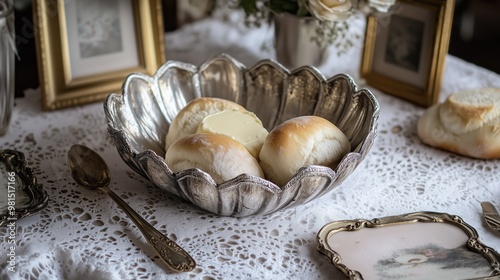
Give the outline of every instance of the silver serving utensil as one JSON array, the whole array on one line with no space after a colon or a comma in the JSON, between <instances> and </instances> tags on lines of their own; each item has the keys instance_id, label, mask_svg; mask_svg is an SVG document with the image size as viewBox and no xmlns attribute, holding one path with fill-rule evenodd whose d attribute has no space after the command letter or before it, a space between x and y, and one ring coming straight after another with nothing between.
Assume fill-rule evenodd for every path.
<instances>
[{"instance_id":1,"label":"silver serving utensil","mask_svg":"<svg viewBox=\"0 0 500 280\"><path fill-rule=\"evenodd\" d=\"M68 152L68 162L72 177L79 184L87 188L97 190L101 190L110 196L122 209L142 232L144 236L153 246L160 256L166 263L171 270L178 272L184 272L193 270L196 264L192 257L183 249L173 241L161 233L146 221L125 202L117 195L107 187L110 182L110 172L104 160L94 151L82 145L73 145Z\"/></svg>"},{"instance_id":2,"label":"silver serving utensil","mask_svg":"<svg viewBox=\"0 0 500 280\"><path fill-rule=\"evenodd\" d=\"M483 212L483 216L486 223L491 229L498 231L500 231L500 215L498 211L492 203L485 201L486 202L481 202L481 204Z\"/></svg>"}]
</instances>

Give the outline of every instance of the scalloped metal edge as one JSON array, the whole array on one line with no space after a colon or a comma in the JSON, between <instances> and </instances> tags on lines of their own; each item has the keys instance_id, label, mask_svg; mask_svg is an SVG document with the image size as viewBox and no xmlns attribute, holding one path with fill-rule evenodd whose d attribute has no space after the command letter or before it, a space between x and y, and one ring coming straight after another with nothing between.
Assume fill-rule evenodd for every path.
<instances>
[{"instance_id":1,"label":"scalloped metal edge","mask_svg":"<svg viewBox=\"0 0 500 280\"><path fill-rule=\"evenodd\" d=\"M121 94L111 93L106 99L103 105L108 127L108 132L116 142L116 146L122 159L135 171L152 182L157 186L185 199L202 208L216 214L228 216L246 216L258 214L268 214L294 205L304 201L296 197L300 191L296 189L301 185L297 183L302 177L313 170L315 174L326 178L333 178L332 183L309 200L322 195L341 183L336 181L339 172L344 175L343 181L357 166L364 158L371 147L375 138L378 133L377 128L380 108L377 99L367 88L359 90L352 77L346 74L338 74L328 79L317 69L311 66L303 66L291 71L272 59L265 59L258 62L252 67L248 69L240 62L228 55L223 53L205 61L198 67L184 62L170 61L166 63L151 77L144 74L132 74L127 77L123 85ZM212 64L221 60L229 62L245 73L262 66L267 65L276 69L284 75L289 76L304 70L309 71L324 85L340 79L345 79L348 83L352 90L353 96L360 95L366 95L373 106L372 120L368 135L361 143L356 151L348 153L341 161L335 170L325 167L312 165L304 167L282 188L267 180L249 175L241 175L219 185L204 171L197 169L184 170L175 174L171 171L162 158L152 150L140 151L134 151L128 142L124 132L115 126L115 120L111 109L113 102L124 102L125 89L133 78L140 78L150 83L154 87L161 76L172 67L180 68L192 72L198 82L195 86L198 98L200 95L198 74ZM216 190L218 197L222 196L232 188L227 187L249 182L272 196L283 197L289 197L283 202L279 203L284 206L273 209L258 209L254 212L243 214L236 208L232 213L221 213L212 209L207 209L192 199L188 186L181 183L188 177L197 177L204 181L205 185ZM155 165L155 169L159 169L171 179L169 183L177 185L166 188L154 180L148 172Z\"/></svg>"}]
</instances>

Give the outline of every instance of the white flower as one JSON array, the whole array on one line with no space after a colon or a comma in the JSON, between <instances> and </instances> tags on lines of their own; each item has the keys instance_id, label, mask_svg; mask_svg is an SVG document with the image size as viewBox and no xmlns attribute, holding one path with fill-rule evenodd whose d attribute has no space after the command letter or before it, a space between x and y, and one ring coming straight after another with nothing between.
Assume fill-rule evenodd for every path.
<instances>
[{"instance_id":1,"label":"white flower","mask_svg":"<svg viewBox=\"0 0 500 280\"><path fill-rule=\"evenodd\" d=\"M330 21L334 21L345 20L351 15L352 11L352 5L351 0L307 0L308 8L311 13L317 18L321 20Z\"/></svg>"},{"instance_id":2,"label":"white flower","mask_svg":"<svg viewBox=\"0 0 500 280\"><path fill-rule=\"evenodd\" d=\"M395 4L396 0L368 0L368 4L369 6L377 11L382 12L388 12L389 9Z\"/></svg>"}]
</instances>

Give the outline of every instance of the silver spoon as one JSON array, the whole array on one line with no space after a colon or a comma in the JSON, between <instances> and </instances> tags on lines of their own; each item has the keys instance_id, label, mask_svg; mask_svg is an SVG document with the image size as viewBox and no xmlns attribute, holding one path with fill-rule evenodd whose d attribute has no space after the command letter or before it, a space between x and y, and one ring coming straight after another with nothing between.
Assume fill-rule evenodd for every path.
<instances>
[{"instance_id":1,"label":"silver spoon","mask_svg":"<svg viewBox=\"0 0 500 280\"><path fill-rule=\"evenodd\" d=\"M73 145L68 152L68 162L72 177L79 184L90 189L97 189L101 190L110 196L132 220L166 263L171 270L178 272L184 272L193 270L196 264L192 257L183 249L173 241L161 233L146 221L115 193L107 187L110 182L110 172L104 160L94 151L82 145Z\"/></svg>"}]
</instances>

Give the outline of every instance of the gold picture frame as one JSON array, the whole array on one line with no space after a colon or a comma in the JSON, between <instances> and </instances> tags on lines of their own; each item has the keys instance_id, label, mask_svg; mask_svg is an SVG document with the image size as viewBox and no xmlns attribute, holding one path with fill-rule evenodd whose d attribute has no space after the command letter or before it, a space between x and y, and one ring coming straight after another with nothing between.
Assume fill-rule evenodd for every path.
<instances>
[{"instance_id":1,"label":"gold picture frame","mask_svg":"<svg viewBox=\"0 0 500 280\"><path fill-rule=\"evenodd\" d=\"M412 102L425 107L429 107L438 101L445 60L448 50L454 6L454 0L399 0L387 15L372 15L367 18L364 46L360 71L361 76L366 80L367 84L384 92Z\"/></svg>"},{"instance_id":2,"label":"gold picture frame","mask_svg":"<svg viewBox=\"0 0 500 280\"><path fill-rule=\"evenodd\" d=\"M120 92L122 84L128 74L138 72L153 75L165 61L164 34L162 7L162 0L145 1L137 0L92 1L82 0L67 1L49 0L34 0L33 7L40 87L42 95L42 110L53 110L100 101L113 92Z\"/></svg>"},{"instance_id":3,"label":"gold picture frame","mask_svg":"<svg viewBox=\"0 0 500 280\"><path fill-rule=\"evenodd\" d=\"M347 279L355 280L370 279L494 279L500 279L500 256L498 252L479 241L479 237L476 230L457 216L445 213L429 212L417 212L396 216L390 216L368 220L362 219L337 221L325 224L317 234L318 251L328 257L334 266L342 272Z\"/></svg>"}]
</instances>

